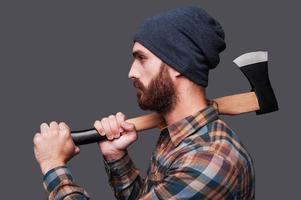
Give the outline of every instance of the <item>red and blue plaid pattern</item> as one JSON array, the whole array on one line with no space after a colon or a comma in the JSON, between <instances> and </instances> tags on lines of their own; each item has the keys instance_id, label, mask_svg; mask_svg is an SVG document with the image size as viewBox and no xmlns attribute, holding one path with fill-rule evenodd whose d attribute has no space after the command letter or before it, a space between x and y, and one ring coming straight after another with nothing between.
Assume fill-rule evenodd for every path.
<instances>
[{"instance_id":1,"label":"red and blue plaid pattern","mask_svg":"<svg viewBox=\"0 0 301 200\"><path fill-rule=\"evenodd\" d=\"M255 198L255 183L253 163L249 154L235 133L218 117L218 113L215 106L211 105L177 122L162 129L155 149L151 158L151 162L145 180L141 177L139 171L135 166L127 152L121 159L111 162L104 161L110 184L113 189L117 199L125 199L129 200L140 199L146 200L165 199L179 200L190 199L235 199L250 200ZM60 199L56 197L68 196L69 194L78 195L73 199L89 199L88 195L82 188L75 185L72 181L72 177L67 168L63 168L67 172L59 173L60 168L52 171L51 176L46 174L45 187L50 193L51 199ZM67 180L67 185L61 180Z\"/></svg>"},{"instance_id":2,"label":"red and blue plaid pattern","mask_svg":"<svg viewBox=\"0 0 301 200\"><path fill-rule=\"evenodd\" d=\"M44 187L48 194L48 199L51 200L86 200L90 199L90 198L87 192L81 187L75 184L73 180L72 175L69 169L65 166L61 166L53 169L47 172L44 176L44 181L43 183Z\"/></svg>"}]
</instances>

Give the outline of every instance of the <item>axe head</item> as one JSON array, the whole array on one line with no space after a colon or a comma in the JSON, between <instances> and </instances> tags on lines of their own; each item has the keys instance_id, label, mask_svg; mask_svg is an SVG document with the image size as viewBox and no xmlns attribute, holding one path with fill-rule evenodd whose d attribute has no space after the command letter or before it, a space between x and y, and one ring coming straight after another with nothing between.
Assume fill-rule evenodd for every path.
<instances>
[{"instance_id":1,"label":"axe head","mask_svg":"<svg viewBox=\"0 0 301 200\"><path fill-rule=\"evenodd\" d=\"M279 110L276 97L274 93L269 79L268 70L268 51L258 51L256 52L252 52L244 54L236 58L233 62L238 65L240 69L250 82L251 86L251 91L255 92L257 97L260 109L256 111L257 115L271 112Z\"/></svg>"}]
</instances>

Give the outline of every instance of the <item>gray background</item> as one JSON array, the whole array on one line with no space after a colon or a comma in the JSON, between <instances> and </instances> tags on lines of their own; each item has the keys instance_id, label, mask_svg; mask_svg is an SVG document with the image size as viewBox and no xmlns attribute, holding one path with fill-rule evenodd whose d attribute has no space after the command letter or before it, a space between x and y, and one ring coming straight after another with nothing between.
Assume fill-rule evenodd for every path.
<instances>
[{"instance_id":1,"label":"gray background","mask_svg":"<svg viewBox=\"0 0 301 200\"><path fill-rule=\"evenodd\" d=\"M190 1L186 0L170 1L74 1L0 1L0 70L1 164L1 199L45 199L42 183L42 176L33 155L32 138L42 122L65 121L73 130L91 127L96 119L121 111L130 118L147 113L139 109L136 102L136 92L127 76L132 60L131 53L132 37L138 26L145 18L180 5L198 5L204 8L222 24L226 33L227 48L221 55L221 63L215 70L211 71L208 90L208 98L249 91L250 87L246 78L231 61L239 55L250 51L269 50L269 70L270 78L280 106L280 111L264 115L257 116L253 113L236 116L221 116L238 134L252 155L255 162L256 176L256 199L296 199L299 193L300 167L299 149L300 134L297 128L300 97L298 86L299 85L300 65L297 61L300 57L300 6L294 1L262 1L258 0L248 1ZM113 194L108 184L101 157L96 144L81 147L81 153L68 164L78 183L86 188L93 199L114 199ZM150 130L140 135L139 141L130 147L130 153L137 166L145 173L153 147L158 136L158 130Z\"/></svg>"}]
</instances>

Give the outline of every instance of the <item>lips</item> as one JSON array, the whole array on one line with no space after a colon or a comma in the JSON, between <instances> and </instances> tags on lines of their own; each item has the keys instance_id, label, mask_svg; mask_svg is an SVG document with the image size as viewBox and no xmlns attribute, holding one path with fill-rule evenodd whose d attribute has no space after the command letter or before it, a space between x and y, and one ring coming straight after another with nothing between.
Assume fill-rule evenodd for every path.
<instances>
[{"instance_id":1,"label":"lips","mask_svg":"<svg viewBox=\"0 0 301 200\"><path fill-rule=\"evenodd\" d=\"M138 80L134 80L136 81L133 81L133 86L139 90L143 90L143 86L142 83L141 84Z\"/></svg>"},{"instance_id":2,"label":"lips","mask_svg":"<svg viewBox=\"0 0 301 200\"><path fill-rule=\"evenodd\" d=\"M137 97L139 100L142 96L144 91L144 87L142 83L138 80L134 80L133 82L133 86L137 89Z\"/></svg>"},{"instance_id":3,"label":"lips","mask_svg":"<svg viewBox=\"0 0 301 200\"><path fill-rule=\"evenodd\" d=\"M139 86L141 85L137 82L139 81L134 81L133 84L134 87L138 89L141 88Z\"/></svg>"}]
</instances>

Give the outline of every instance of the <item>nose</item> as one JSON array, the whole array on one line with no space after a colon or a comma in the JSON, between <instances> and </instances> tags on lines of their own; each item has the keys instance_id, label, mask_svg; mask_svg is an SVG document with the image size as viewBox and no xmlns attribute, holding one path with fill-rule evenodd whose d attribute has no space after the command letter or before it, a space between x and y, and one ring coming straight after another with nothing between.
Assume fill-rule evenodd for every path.
<instances>
[{"instance_id":1,"label":"nose","mask_svg":"<svg viewBox=\"0 0 301 200\"><path fill-rule=\"evenodd\" d=\"M136 67L135 60L132 64L131 68L128 74L128 78L132 79L137 78L139 78L139 74L137 70L136 71Z\"/></svg>"}]
</instances>

